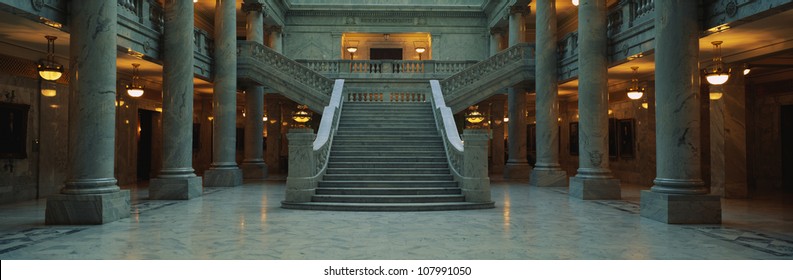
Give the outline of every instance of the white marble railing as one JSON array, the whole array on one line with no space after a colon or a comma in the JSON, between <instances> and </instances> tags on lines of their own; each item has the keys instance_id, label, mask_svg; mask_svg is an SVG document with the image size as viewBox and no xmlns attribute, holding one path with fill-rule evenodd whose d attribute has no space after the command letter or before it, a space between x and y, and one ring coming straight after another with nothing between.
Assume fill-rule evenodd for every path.
<instances>
[{"instance_id":1,"label":"white marble railing","mask_svg":"<svg viewBox=\"0 0 793 280\"><path fill-rule=\"evenodd\" d=\"M438 79L442 79L476 64L476 61L446 61L424 60L296 60L310 69L317 72L330 77L350 78L363 77L414 78L421 77Z\"/></svg>"},{"instance_id":2,"label":"white marble railing","mask_svg":"<svg viewBox=\"0 0 793 280\"><path fill-rule=\"evenodd\" d=\"M431 80L430 83L432 92L432 96L431 100L437 128L443 139L448 161L453 175L458 181L466 176L463 169L464 159L464 146L459 134L455 123L453 114L450 108L446 106L440 83L436 80Z\"/></svg>"},{"instance_id":3,"label":"white marble railing","mask_svg":"<svg viewBox=\"0 0 793 280\"><path fill-rule=\"evenodd\" d=\"M344 102L353 102L376 103L388 102L395 103L420 103L427 102L427 94L420 92L383 92L371 90L350 90L345 95Z\"/></svg>"},{"instance_id":4,"label":"white marble railing","mask_svg":"<svg viewBox=\"0 0 793 280\"><path fill-rule=\"evenodd\" d=\"M342 95L344 84L344 79L339 79L335 81L329 105L324 108L320 125L317 132L317 136L313 144L313 151L315 154L315 178L318 179L326 172L331 144L336 131L337 130L342 108ZM311 163L305 163L309 165Z\"/></svg>"}]
</instances>

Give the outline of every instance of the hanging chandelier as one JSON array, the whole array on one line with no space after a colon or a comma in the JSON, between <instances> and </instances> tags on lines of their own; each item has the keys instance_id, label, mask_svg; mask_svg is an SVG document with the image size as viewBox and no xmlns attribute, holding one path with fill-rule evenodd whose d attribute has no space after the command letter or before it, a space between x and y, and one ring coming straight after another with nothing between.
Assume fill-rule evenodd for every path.
<instances>
[{"instance_id":1,"label":"hanging chandelier","mask_svg":"<svg viewBox=\"0 0 793 280\"><path fill-rule=\"evenodd\" d=\"M50 81L54 81L58 79L62 76L63 72L63 66L55 63L54 59L55 47L54 42L58 37L48 35L44 37L48 40L47 47L47 58L43 61L37 65L37 70L39 74L42 79Z\"/></svg>"},{"instance_id":2,"label":"hanging chandelier","mask_svg":"<svg viewBox=\"0 0 793 280\"><path fill-rule=\"evenodd\" d=\"M643 88L639 87L638 82L638 66L634 66L630 68L633 70L633 76L631 80L631 87L628 89L627 94L630 99L635 100L639 99L643 96L644 90Z\"/></svg>"},{"instance_id":3,"label":"hanging chandelier","mask_svg":"<svg viewBox=\"0 0 793 280\"><path fill-rule=\"evenodd\" d=\"M721 85L727 82L729 78L730 70L728 67L726 70L723 64L723 60L721 54L721 45L724 41L713 41L712 43L714 47L714 59L713 57L714 67L705 70L705 77L709 84L714 85Z\"/></svg>"},{"instance_id":4,"label":"hanging chandelier","mask_svg":"<svg viewBox=\"0 0 793 280\"><path fill-rule=\"evenodd\" d=\"M139 97L143 95L144 91L144 87L139 81L140 77L139 76L139 71L138 69L140 65L141 64L135 63L132 64L133 68L133 73L132 80L131 84L127 85L126 87L128 95L132 97Z\"/></svg>"}]
</instances>

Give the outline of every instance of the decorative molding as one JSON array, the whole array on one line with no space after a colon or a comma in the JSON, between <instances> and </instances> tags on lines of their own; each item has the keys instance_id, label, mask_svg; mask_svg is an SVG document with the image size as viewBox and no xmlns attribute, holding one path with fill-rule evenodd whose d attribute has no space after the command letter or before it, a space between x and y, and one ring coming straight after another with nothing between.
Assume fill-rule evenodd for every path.
<instances>
[{"instance_id":1,"label":"decorative molding","mask_svg":"<svg viewBox=\"0 0 793 280\"><path fill-rule=\"evenodd\" d=\"M503 28L497 27L492 27L489 32L490 32L491 35L495 35L497 34L504 35L505 32Z\"/></svg>"},{"instance_id":2,"label":"decorative molding","mask_svg":"<svg viewBox=\"0 0 793 280\"><path fill-rule=\"evenodd\" d=\"M510 6L509 12L510 14L517 13L521 14L528 15L531 13L531 10L529 6L519 5L512 5L514 6Z\"/></svg>"},{"instance_id":3,"label":"decorative molding","mask_svg":"<svg viewBox=\"0 0 793 280\"><path fill-rule=\"evenodd\" d=\"M277 33L283 33L283 26L275 25L271 25L266 27L266 31L270 33L276 32Z\"/></svg>"},{"instance_id":4,"label":"decorative molding","mask_svg":"<svg viewBox=\"0 0 793 280\"><path fill-rule=\"evenodd\" d=\"M289 10L287 13L287 17L295 16L318 17L316 16L337 17L354 17L377 18L406 18L429 17L453 17L476 18L483 18L487 15L482 11L349 11L327 10ZM349 22L346 24L355 24Z\"/></svg>"},{"instance_id":5,"label":"decorative molding","mask_svg":"<svg viewBox=\"0 0 793 280\"><path fill-rule=\"evenodd\" d=\"M732 0L727 3L725 7L725 12L728 16L733 17L737 14L738 10L738 6L735 0Z\"/></svg>"},{"instance_id":6,"label":"decorative molding","mask_svg":"<svg viewBox=\"0 0 793 280\"><path fill-rule=\"evenodd\" d=\"M361 17L358 21L363 24L376 25L415 25L416 23L415 18L389 17Z\"/></svg>"},{"instance_id":7,"label":"decorative molding","mask_svg":"<svg viewBox=\"0 0 793 280\"><path fill-rule=\"evenodd\" d=\"M44 4L44 0L30 0L32 6L34 10L39 11L43 8Z\"/></svg>"}]
</instances>

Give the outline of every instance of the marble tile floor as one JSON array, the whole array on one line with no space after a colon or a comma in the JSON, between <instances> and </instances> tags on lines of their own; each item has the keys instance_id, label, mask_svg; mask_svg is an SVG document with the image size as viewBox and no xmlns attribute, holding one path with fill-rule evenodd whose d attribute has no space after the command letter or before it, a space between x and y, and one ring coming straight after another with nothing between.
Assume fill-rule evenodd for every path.
<instances>
[{"instance_id":1,"label":"marble tile floor","mask_svg":"<svg viewBox=\"0 0 793 280\"><path fill-rule=\"evenodd\" d=\"M0 259L348 259L688 259L793 259L793 201L723 199L724 225L669 225L642 218L638 215L638 186L623 186L623 201L583 201L567 196L565 188L529 188L527 184L493 181L492 188L496 209L428 212L335 212L280 209L285 187L283 181L256 181L233 188L206 188L203 197L187 201L148 201L145 185L133 188L132 217L100 226L47 226L43 224L45 199L0 207Z\"/></svg>"}]
</instances>

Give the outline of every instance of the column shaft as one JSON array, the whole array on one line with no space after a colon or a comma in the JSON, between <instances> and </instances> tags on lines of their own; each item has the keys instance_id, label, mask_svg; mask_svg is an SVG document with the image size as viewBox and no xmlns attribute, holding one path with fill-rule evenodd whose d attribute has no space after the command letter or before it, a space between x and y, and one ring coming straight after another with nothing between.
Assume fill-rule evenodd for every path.
<instances>
[{"instance_id":1,"label":"column shaft","mask_svg":"<svg viewBox=\"0 0 793 280\"><path fill-rule=\"evenodd\" d=\"M528 179L530 174L530 167L528 163L527 156L526 111L527 111L526 98L526 93L521 89L510 87L508 90L508 158L504 173L504 178L509 179Z\"/></svg>"},{"instance_id":2,"label":"column shaft","mask_svg":"<svg viewBox=\"0 0 793 280\"><path fill-rule=\"evenodd\" d=\"M252 85L247 87L245 95L245 108L246 114L245 119L244 159L241 165L244 178L249 179L262 179L266 178L268 174L266 165L263 158L263 140L262 135L264 127L262 119L264 112L264 87L257 85ZM264 43L264 25L263 4L256 2L246 3L242 9L247 13L246 20L246 40L262 44Z\"/></svg>"},{"instance_id":3,"label":"column shaft","mask_svg":"<svg viewBox=\"0 0 793 280\"><path fill-rule=\"evenodd\" d=\"M491 107L491 117L492 121L491 126L492 130L491 153L491 171L495 174L503 174L504 170L505 160L504 155L505 141L504 127L508 124L503 123L504 111L504 94L498 94L492 98L493 101Z\"/></svg>"},{"instance_id":4,"label":"column shaft","mask_svg":"<svg viewBox=\"0 0 793 280\"><path fill-rule=\"evenodd\" d=\"M525 42L525 35L521 33L523 33L523 27L525 24L525 15L527 15L529 11L527 6L522 6L516 5L511 7L509 17L509 21L508 42L510 47L522 42Z\"/></svg>"},{"instance_id":5,"label":"column shaft","mask_svg":"<svg viewBox=\"0 0 793 280\"><path fill-rule=\"evenodd\" d=\"M48 198L45 215L47 224L102 224L129 216L129 192L120 190L114 177L115 113L116 83L116 52L117 19L116 4L100 0L72 1L70 20L73 24L70 30L70 65L69 69L70 81L69 124L69 167L67 180L61 194Z\"/></svg>"},{"instance_id":6,"label":"column shaft","mask_svg":"<svg viewBox=\"0 0 793 280\"><path fill-rule=\"evenodd\" d=\"M570 180L570 195L582 199L619 199L621 195L618 180L614 179L609 169L608 146L608 126L607 41L606 0L582 1L578 8L579 52L579 92L578 96L579 116L579 148L580 152L578 174Z\"/></svg>"},{"instance_id":7,"label":"column shaft","mask_svg":"<svg viewBox=\"0 0 793 280\"><path fill-rule=\"evenodd\" d=\"M492 56L499 52L501 49L501 44L503 31L499 28L491 28L490 33L490 56Z\"/></svg>"},{"instance_id":8,"label":"column shaft","mask_svg":"<svg viewBox=\"0 0 793 280\"><path fill-rule=\"evenodd\" d=\"M236 138L236 83L237 75L236 68L237 64L236 49L236 16L235 1L229 0L217 0L215 18L215 50L214 54L215 70L213 101L214 120L213 151L214 157L210 169L206 171L205 177L206 185L214 187L230 187L240 185L242 178L241 170L237 167L235 146Z\"/></svg>"},{"instance_id":9,"label":"column shaft","mask_svg":"<svg viewBox=\"0 0 793 280\"><path fill-rule=\"evenodd\" d=\"M279 53L282 53L283 49L282 32L282 27L280 26L271 26L270 28L270 32L271 32L269 37L270 41L269 44L272 49Z\"/></svg>"},{"instance_id":10,"label":"column shaft","mask_svg":"<svg viewBox=\"0 0 793 280\"><path fill-rule=\"evenodd\" d=\"M700 82L698 59L698 43L699 35L697 1L677 0L655 0L656 13L655 24L656 58L656 110L657 176L650 191L641 191L641 216L668 223L720 223L721 219L720 197L705 194L709 191L701 179L700 146Z\"/></svg>"},{"instance_id":11,"label":"column shaft","mask_svg":"<svg viewBox=\"0 0 793 280\"><path fill-rule=\"evenodd\" d=\"M536 76L536 152L537 156L535 165L531 175L530 186L547 186L560 187L567 186L567 174L559 168L559 128L557 120L559 108L558 101L558 78L556 42L557 34L555 0L536 0L536 49L537 61L535 70Z\"/></svg>"},{"instance_id":12,"label":"column shaft","mask_svg":"<svg viewBox=\"0 0 793 280\"><path fill-rule=\"evenodd\" d=\"M269 94L266 102L268 115L267 134L265 157L266 164L268 165L270 173L279 173L281 168L280 160L281 140L282 135L281 130L282 123L281 114L280 103L277 98L271 97L273 96Z\"/></svg>"},{"instance_id":13,"label":"column shaft","mask_svg":"<svg viewBox=\"0 0 793 280\"><path fill-rule=\"evenodd\" d=\"M149 196L150 199L188 199L202 195L201 178L196 176L192 167L193 101L193 50L194 46L193 35L194 24L193 13L193 3L189 0L174 0L166 2L165 7L163 70L163 144L162 169L158 178L152 179Z\"/></svg>"}]
</instances>

